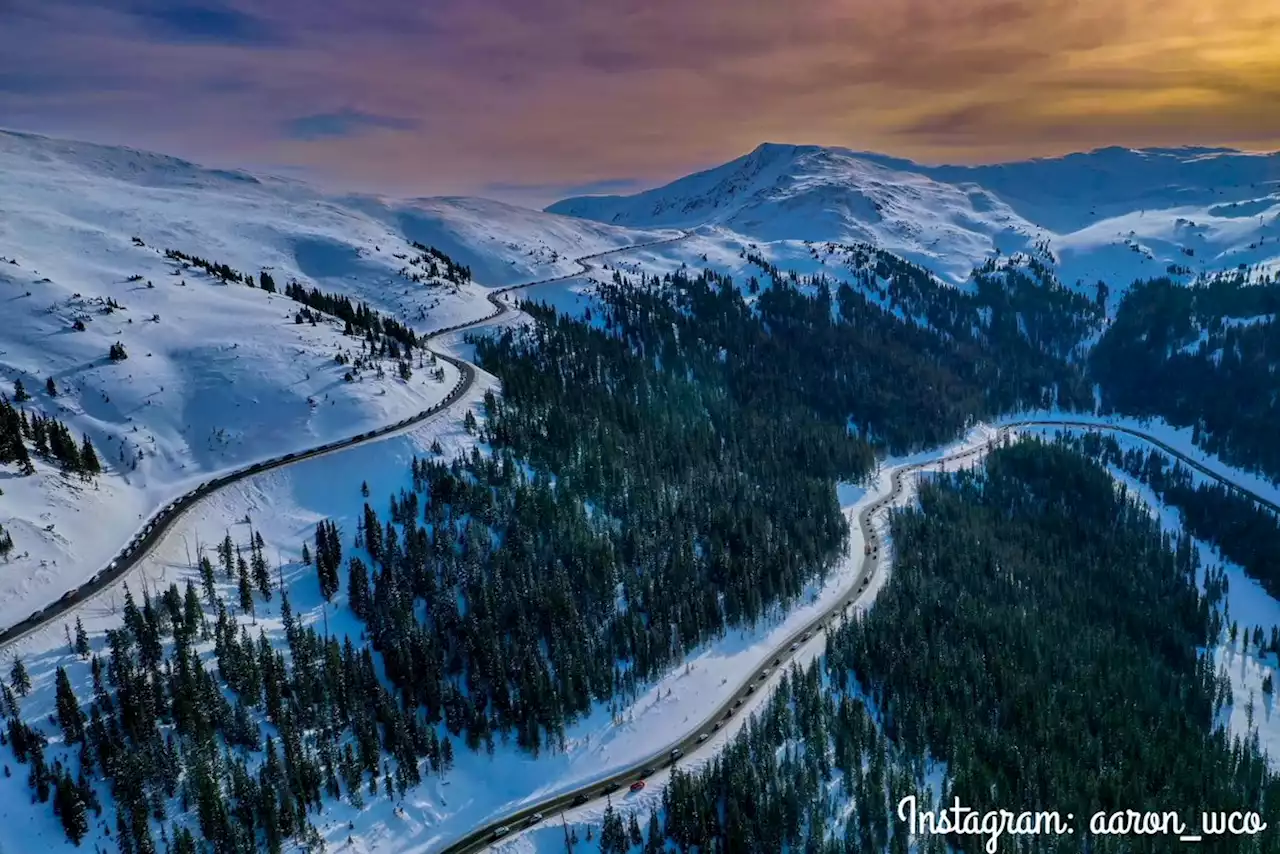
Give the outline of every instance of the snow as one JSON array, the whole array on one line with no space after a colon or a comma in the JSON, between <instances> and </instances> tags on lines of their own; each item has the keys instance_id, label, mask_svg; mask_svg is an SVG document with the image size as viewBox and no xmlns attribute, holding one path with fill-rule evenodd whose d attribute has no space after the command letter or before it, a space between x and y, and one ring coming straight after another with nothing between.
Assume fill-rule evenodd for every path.
<instances>
[{"instance_id":1,"label":"snow","mask_svg":"<svg viewBox=\"0 0 1280 854\"><path fill-rule=\"evenodd\" d=\"M928 268L949 282L963 284L974 267L997 253L1035 252L1036 243L1047 241L1063 282L1090 287L1099 279L1109 282L1115 300L1133 280L1164 276L1173 263L1197 273L1257 265L1268 271L1280 267L1280 155L1257 155L1222 149L1107 149L1060 158L987 166L928 166L886 156L831 147L765 144L736 160L635 195L567 198L546 210L608 223L641 227L715 227L722 240L728 233L793 254L794 242L869 242Z\"/></svg>"},{"instance_id":2,"label":"snow","mask_svg":"<svg viewBox=\"0 0 1280 854\"><path fill-rule=\"evenodd\" d=\"M93 485L68 479L42 463L32 478L0 470L0 524L13 535L15 552L0 568L0 628L16 623L98 572L156 509L215 473L368 431L418 413L441 399L457 380L456 369L442 363L443 381L416 367L410 382L366 373L350 384L333 358L339 348L357 354L361 344L334 325L294 325L296 302L236 283L225 284L163 257L172 248L255 276L268 269L280 290L292 279L361 300L423 332L489 314L485 287L556 276L578 269L572 257L665 236L595 224L477 199L386 200L369 197L330 198L296 181L209 169L162 155L0 131L0 291L5 323L0 338L0 390L10 394L17 378L34 397L23 408L55 415L78 437L89 434L107 470ZM437 247L471 269L478 283L412 282L399 273L417 253L409 240ZM129 359L112 364L106 351L119 340ZM56 399L43 393L48 376L58 384ZM102 314L108 297L125 310ZM78 318L87 330L72 331Z\"/></svg>"},{"instance_id":3,"label":"snow","mask_svg":"<svg viewBox=\"0 0 1280 854\"><path fill-rule=\"evenodd\" d=\"M372 798L360 814L347 803L328 804L316 824L338 850L371 851L391 843L398 852L430 851L502 815L641 761L707 717L756 669L769 651L823 611L851 585L863 557L862 537L855 518L862 507L890 489L890 468L907 460L889 460L867 488L845 483L838 494L852 529L848 553L822 584L812 584L802 604L786 613L774 612L758 626L705 645L621 712L616 722L603 706L569 729L566 752L533 758L501 742L492 757L458 748L455 767L443 781L432 776L410 793L398 814L387 799ZM326 620L330 631L359 637L360 625L342 606L323 613L315 576L298 563L301 544L312 536L317 520L333 518L349 543L365 500L358 485L368 482L371 501L378 504L407 484L411 456L428 456L432 439L439 439L448 457L469 450L473 441L455 415L443 414L396 436L252 477L224 489L189 510L137 569L66 617L70 625L78 614L98 646L106 629L117 624L125 583L140 600L142 590L200 580L192 564L198 549L208 549L229 530L238 543L247 540L246 515L265 541L267 557L279 555L295 612L307 624ZM22 708L30 721L42 721L52 706L53 669L60 664L71 668L74 680L87 679L87 666L67 653L63 626L57 623L28 636L9 649L24 658L36 687ZM21 826L6 821L0 828L0 852L22 849L33 824L54 850L71 850L47 809L30 809L22 775L0 780L0 818L21 817ZM480 411L483 391L497 383L484 373L459 405ZM277 601L259 609L257 622L274 636L279 635ZM708 747L722 746L748 716L740 713L708 742ZM797 659L806 663L821 653L824 635L819 632L801 650ZM623 798L628 803L656 796L664 776L655 774L645 792ZM951 448L984 444L993 433L982 428ZM741 711L748 712L768 695L761 689ZM705 762L712 750L701 750L683 764ZM883 572L871 590L883 584Z\"/></svg>"}]
</instances>

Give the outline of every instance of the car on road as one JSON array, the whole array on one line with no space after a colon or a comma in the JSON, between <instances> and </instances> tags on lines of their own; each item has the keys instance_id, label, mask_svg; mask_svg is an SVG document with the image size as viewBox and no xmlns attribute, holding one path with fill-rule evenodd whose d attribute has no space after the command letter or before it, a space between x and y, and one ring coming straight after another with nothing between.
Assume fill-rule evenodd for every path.
<instances>
[{"instance_id":1,"label":"car on road","mask_svg":"<svg viewBox=\"0 0 1280 854\"><path fill-rule=\"evenodd\" d=\"M641 773L641 778L646 778L650 776L656 772L656 769L653 767L646 767Z\"/></svg>"},{"instance_id":2,"label":"car on road","mask_svg":"<svg viewBox=\"0 0 1280 854\"><path fill-rule=\"evenodd\" d=\"M497 828L493 831L492 838L496 839L506 835L509 832L510 828L504 825Z\"/></svg>"},{"instance_id":3,"label":"car on road","mask_svg":"<svg viewBox=\"0 0 1280 854\"><path fill-rule=\"evenodd\" d=\"M537 812L528 818L525 823L527 827L535 825L543 820L543 813Z\"/></svg>"},{"instance_id":4,"label":"car on road","mask_svg":"<svg viewBox=\"0 0 1280 854\"><path fill-rule=\"evenodd\" d=\"M572 806L579 806L586 803L588 801L588 797L584 794L580 793L574 797L572 802Z\"/></svg>"},{"instance_id":5,"label":"car on road","mask_svg":"<svg viewBox=\"0 0 1280 854\"><path fill-rule=\"evenodd\" d=\"M799 645L798 643L794 643L790 646L789 650L793 652L798 649Z\"/></svg>"},{"instance_id":6,"label":"car on road","mask_svg":"<svg viewBox=\"0 0 1280 854\"><path fill-rule=\"evenodd\" d=\"M700 743L705 742L709 737L709 733L704 733L700 734L697 740L699 744Z\"/></svg>"},{"instance_id":7,"label":"car on road","mask_svg":"<svg viewBox=\"0 0 1280 854\"><path fill-rule=\"evenodd\" d=\"M607 794L617 791L621 788L620 784L616 782L611 782L604 787L603 791Z\"/></svg>"},{"instance_id":8,"label":"car on road","mask_svg":"<svg viewBox=\"0 0 1280 854\"><path fill-rule=\"evenodd\" d=\"M642 779L633 783L630 787L630 791L637 792L645 788L646 783Z\"/></svg>"},{"instance_id":9,"label":"car on road","mask_svg":"<svg viewBox=\"0 0 1280 854\"><path fill-rule=\"evenodd\" d=\"M779 665L781 661L780 657L776 657L773 661L773 666L776 666L775 667Z\"/></svg>"},{"instance_id":10,"label":"car on road","mask_svg":"<svg viewBox=\"0 0 1280 854\"><path fill-rule=\"evenodd\" d=\"M747 687L745 693L748 695L753 694L756 686L752 684Z\"/></svg>"},{"instance_id":11,"label":"car on road","mask_svg":"<svg viewBox=\"0 0 1280 854\"><path fill-rule=\"evenodd\" d=\"M721 722L717 722L712 727L713 731L718 731L721 726ZM730 714L726 714L726 718L727 720Z\"/></svg>"}]
</instances>

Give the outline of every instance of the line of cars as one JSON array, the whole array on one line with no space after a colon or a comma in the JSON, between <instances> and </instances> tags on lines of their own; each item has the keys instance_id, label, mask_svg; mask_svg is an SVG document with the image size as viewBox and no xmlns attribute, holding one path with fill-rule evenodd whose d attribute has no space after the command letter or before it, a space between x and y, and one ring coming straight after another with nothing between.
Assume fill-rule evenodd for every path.
<instances>
[{"instance_id":1,"label":"line of cars","mask_svg":"<svg viewBox=\"0 0 1280 854\"><path fill-rule=\"evenodd\" d=\"M298 459L312 457L340 447L353 445L399 429L443 409L455 401L468 381L469 371L465 372L445 398L422 412L385 427L302 451L288 453L271 459L259 461L239 470L203 482L189 492L177 498L156 513L103 570L93 575L82 585L63 594L54 605L39 609L23 620L0 633L0 645L6 644L39 624L48 612L66 607L79 595L89 592L98 584L108 582L129 568L133 562L130 558L180 510L219 488L237 480ZM442 333L433 333L429 338Z\"/></svg>"},{"instance_id":2,"label":"line of cars","mask_svg":"<svg viewBox=\"0 0 1280 854\"><path fill-rule=\"evenodd\" d=\"M445 398L422 412L391 425L349 438L328 443L301 452L292 452L273 458L256 462L244 468L201 483L194 489L176 499L156 514L130 541L102 572L96 573L80 587L64 593L57 602L65 603L94 586L104 575L111 576L128 568L128 560L167 519L178 509L229 483L300 458L305 458L374 438L429 416L449 405L457 399L471 374L464 363L445 356L447 360L463 371L463 375ZM0 634L0 644L6 643L34 626L52 607L47 607L38 610ZM474 323L482 323L500 314L504 310L499 306L492 314ZM444 334L458 327L452 327L429 334L425 340Z\"/></svg>"}]
</instances>

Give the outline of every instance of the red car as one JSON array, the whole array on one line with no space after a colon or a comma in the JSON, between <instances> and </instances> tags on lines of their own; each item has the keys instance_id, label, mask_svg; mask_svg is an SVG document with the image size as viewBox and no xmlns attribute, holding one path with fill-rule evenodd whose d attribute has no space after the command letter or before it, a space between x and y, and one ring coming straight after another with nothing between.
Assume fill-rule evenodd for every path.
<instances>
[{"instance_id":1,"label":"red car","mask_svg":"<svg viewBox=\"0 0 1280 854\"><path fill-rule=\"evenodd\" d=\"M640 780L633 783L630 787L630 791L635 792L639 791L645 788L645 781Z\"/></svg>"}]
</instances>

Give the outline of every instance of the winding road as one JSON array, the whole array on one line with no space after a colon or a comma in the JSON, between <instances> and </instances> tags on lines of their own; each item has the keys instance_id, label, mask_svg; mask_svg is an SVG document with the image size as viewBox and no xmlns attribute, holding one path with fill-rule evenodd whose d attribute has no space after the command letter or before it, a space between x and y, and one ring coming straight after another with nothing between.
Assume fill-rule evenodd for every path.
<instances>
[{"instance_id":1,"label":"winding road","mask_svg":"<svg viewBox=\"0 0 1280 854\"><path fill-rule=\"evenodd\" d=\"M538 824L555 814L618 793L624 795L628 786L704 748L721 728L780 667L785 667L813 637L842 615L865 595L877 572L886 565L889 556L873 526L873 518L899 500L904 493L906 476L927 468L933 468L982 456L996 443L1016 430L1041 427L1091 430L1128 435L1154 446L1191 468L1266 507L1280 512L1277 504L1238 485L1180 451L1135 428L1066 418L1029 418L999 425L993 438L984 444L891 469L891 491L866 505L857 516L864 543L871 547L854 579L827 610L781 642L763 658L754 670L707 719L643 761L586 785L523 808L475 830L441 850L439 854L473 854L521 830Z\"/></svg>"},{"instance_id":2,"label":"winding road","mask_svg":"<svg viewBox=\"0 0 1280 854\"><path fill-rule=\"evenodd\" d=\"M112 586L140 563L185 512L216 491L252 476L393 435L446 410L463 397L475 383L476 368L460 358L429 348L431 340L490 323L512 310L502 296L513 291L582 277L593 269L592 261L605 256L685 240L693 232L683 231L673 237L610 249L574 259L581 269L570 274L488 290L486 297L495 310L484 317L436 330L423 337L423 342L434 355L458 369L460 378L446 397L426 410L395 423L355 436L258 462L206 481L166 505L153 515L109 564L82 585L65 593L60 599L0 633L0 650L42 628Z\"/></svg>"},{"instance_id":3,"label":"winding road","mask_svg":"<svg viewBox=\"0 0 1280 854\"><path fill-rule=\"evenodd\" d=\"M1270 509L1280 513L1279 505L1238 485L1184 453L1135 428L1064 418L1039 417L1002 424L992 442L891 469L891 490L864 506L856 517L865 543L870 546L853 580L830 607L767 654L744 682L705 720L641 762L580 787L523 808L475 830L440 850L440 854L470 854L560 811L603 798L649 776L657 770L706 746L776 670L786 664L816 635L863 597L888 557L873 526L874 518L904 495L906 477L918 471L980 456L1002 437L1017 429L1043 427L1084 429L1128 435L1157 448L1191 468ZM60 600L0 633L0 649L45 626L114 584L139 563L183 514L212 493L251 476L396 434L450 408L474 386L477 369L470 362L427 347L435 356L459 369L459 380L444 399L420 413L377 430L256 463L202 483L157 512L113 560L85 584L65 594ZM441 329L424 336L424 342L490 323L514 309L501 297L508 292L577 278L591 271L593 259L682 240L692 235L687 231L670 238L625 246L573 259L582 268L574 273L490 290L486 297L495 309L485 317Z\"/></svg>"}]
</instances>

